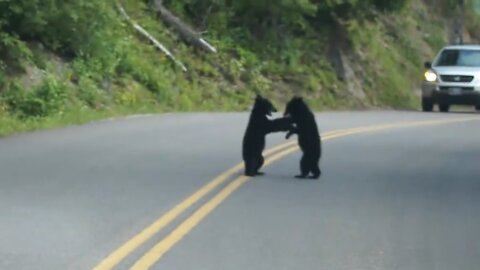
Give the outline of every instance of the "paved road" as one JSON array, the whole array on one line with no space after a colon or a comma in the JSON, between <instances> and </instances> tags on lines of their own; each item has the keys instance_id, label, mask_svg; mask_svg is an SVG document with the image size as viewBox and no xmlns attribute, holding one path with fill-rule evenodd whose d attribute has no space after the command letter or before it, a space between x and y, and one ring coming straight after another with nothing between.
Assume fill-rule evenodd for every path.
<instances>
[{"instance_id":1,"label":"paved road","mask_svg":"<svg viewBox=\"0 0 480 270\"><path fill-rule=\"evenodd\" d=\"M299 153L295 153L275 162L265 169L267 175L250 181L233 193L160 260L151 269L203 269L207 270L282 269L446 269L477 269L480 264L480 121L380 131L354 135L325 141L322 165L324 173L320 181L301 181L291 177L298 172ZM107 121L63 129L16 136L0 140L0 269L91 269L126 241L216 176L240 161L240 142L249 114L233 113L229 114L176 114ZM316 116L322 133L332 130L378 124L470 117L476 114L451 114L379 111L375 112L322 113ZM190 209L123 260L115 269L127 269L146 252L193 212L196 208ZM281 133L268 137L268 147L285 142ZM212 196L200 201L200 205Z\"/></svg>"}]
</instances>

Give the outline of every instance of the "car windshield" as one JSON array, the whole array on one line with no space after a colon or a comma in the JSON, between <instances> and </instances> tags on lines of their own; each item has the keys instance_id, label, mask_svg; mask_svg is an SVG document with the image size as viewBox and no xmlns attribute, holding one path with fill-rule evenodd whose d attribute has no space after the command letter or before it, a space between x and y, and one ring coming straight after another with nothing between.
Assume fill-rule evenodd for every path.
<instances>
[{"instance_id":1,"label":"car windshield","mask_svg":"<svg viewBox=\"0 0 480 270\"><path fill-rule=\"evenodd\" d=\"M445 49L441 54L435 66L454 66L475 67L480 67L480 50L471 50L449 49Z\"/></svg>"}]
</instances>

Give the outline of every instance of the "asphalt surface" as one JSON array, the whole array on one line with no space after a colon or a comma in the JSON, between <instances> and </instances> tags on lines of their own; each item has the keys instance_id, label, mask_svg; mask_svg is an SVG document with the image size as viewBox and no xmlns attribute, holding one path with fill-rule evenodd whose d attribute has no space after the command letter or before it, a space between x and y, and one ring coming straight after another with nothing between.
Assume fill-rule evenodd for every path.
<instances>
[{"instance_id":1,"label":"asphalt surface","mask_svg":"<svg viewBox=\"0 0 480 270\"><path fill-rule=\"evenodd\" d=\"M299 153L294 153L265 168L266 175L248 182L228 198L164 256L152 269L203 269L207 270L282 269L446 269L478 269L480 262L480 121L379 131L324 141L323 174L319 181L293 179L299 168ZM202 114L172 114L106 121L61 129L14 136L0 140L0 269L91 269L110 253L159 217L216 176L241 161L241 141L248 117L248 113ZM475 116L477 114L374 111L317 114L317 119L321 132L368 125L435 119L450 119ZM196 209L191 209L129 256L116 269L128 269L138 258ZM282 133L267 137L268 148L286 142Z\"/></svg>"}]
</instances>

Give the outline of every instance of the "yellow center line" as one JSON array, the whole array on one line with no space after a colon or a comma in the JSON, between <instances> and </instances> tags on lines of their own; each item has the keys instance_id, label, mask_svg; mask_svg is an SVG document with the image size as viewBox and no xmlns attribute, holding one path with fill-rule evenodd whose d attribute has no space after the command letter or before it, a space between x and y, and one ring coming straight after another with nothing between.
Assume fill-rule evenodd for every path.
<instances>
[{"instance_id":1,"label":"yellow center line","mask_svg":"<svg viewBox=\"0 0 480 270\"><path fill-rule=\"evenodd\" d=\"M295 140L293 141L281 144L272 148L268 150L263 152L264 155L267 156L276 152L282 150L291 146L295 145L298 142ZM356 128L352 128L337 130L332 131L321 134L322 137L347 132L351 132L357 130L365 128L363 127L358 127Z\"/></svg>"},{"instance_id":2,"label":"yellow center line","mask_svg":"<svg viewBox=\"0 0 480 270\"><path fill-rule=\"evenodd\" d=\"M243 162L241 162L216 177L166 213L109 255L96 266L93 270L108 270L112 269L126 257L157 233L169 224L185 211L217 187L243 168ZM362 127L332 131L322 134L323 140L325 140L355 134L372 131L376 131L399 127L412 127L417 126L456 122L462 122L474 120L480 120L478 116L477 117L461 118L442 120L434 120L410 122ZM212 209L201 207L196 213L202 209L202 213L208 210L206 215L197 214L197 216L205 217L212 210L239 187L245 183L250 178L242 176L232 182L215 196L216 200L218 204L207 202L211 205L216 205ZM265 166L297 150L296 141L293 141L276 146L264 152L265 157L281 150L282 151L265 160ZM144 256L150 257L149 263L154 256L148 253ZM145 260L137 261L138 265L143 265ZM154 264L162 255L151 263ZM183 228L189 228L186 224ZM160 252L152 252L156 255ZM219 194L224 194L218 198ZM237 180L247 178L241 181ZM238 183L232 186L230 186L234 183ZM146 268L137 268L140 269L148 269ZM239 182L243 182L239 185L238 185Z\"/></svg>"},{"instance_id":3,"label":"yellow center line","mask_svg":"<svg viewBox=\"0 0 480 270\"><path fill-rule=\"evenodd\" d=\"M210 200L197 210L168 235L142 256L129 270L147 270L162 258L164 254L168 251L195 227L219 205L235 191L250 180L252 178L245 176L239 176L218 193ZM364 128L349 131L332 133L330 135L324 136L323 140L325 141L354 134L358 134L368 132L396 128L435 125L476 120L480 120L479 116L471 118L465 118L441 120L436 120L426 121L395 124L390 124ZM275 161L280 159L300 149L295 145L280 152L272 156L266 160L264 165L267 166Z\"/></svg>"},{"instance_id":4,"label":"yellow center line","mask_svg":"<svg viewBox=\"0 0 480 270\"><path fill-rule=\"evenodd\" d=\"M167 226L180 215L189 208L237 172L243 169L244 164L241 162L219 175L173 208L156 220L151 224L121 246L100 262L93 270L108 270L112 269L126 257L154 235ZM295 144L297 142L293 142L285 143L264 152L264 155L267 156L276 152L282 150ZM327 132L326 135L339 132L338 130L333 132ZM345 131L354 130L352 129L345 129Z\"/></svg>"},{"instance_id":5,"label":"yellow center line","mask_svg":"<svg viewBox=\"0 0 480 270\"><path fill-rule=\"evenodd\" d=\"M210 213L236 190L247 182L252 178L245 176L239 176L200 208L196 211L180 225L166 237L157 244L151 249L130 268L130 270L138 270L149 269L154 264L169 250L187 234L205 218ZM298 146L293 146L271 157L265 162L265 166L285 156L298 150Z\"/></svg>"},{"instance_id":6,"label":"yellow center line","mask_svg":"<svg viewBox=\"0 0 480 270\"><path fill-rule=\"evenodd\" d=\"M120 261L153 236L169 224L176 218L211 191L228 179L233 174L243 168L243 164L240 163L226 171L198 190L186 199L177 205L146 228L125 243L119 248L112 253L93 269L95 270L109 270L116 266Z\"/></svg>"}]
</instances>

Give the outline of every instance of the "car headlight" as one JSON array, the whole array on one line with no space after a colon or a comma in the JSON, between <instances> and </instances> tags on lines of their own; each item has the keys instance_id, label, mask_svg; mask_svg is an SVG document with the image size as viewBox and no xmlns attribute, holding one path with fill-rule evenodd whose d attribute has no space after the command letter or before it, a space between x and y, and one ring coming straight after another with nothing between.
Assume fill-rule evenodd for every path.
<instances>
[{"instance_id":1,"label":"car headlight","mask_svg":"<svg viewBox=\"0 0 480 270\"><path fill-rule=\"evenodd\" d=\"M437 79L437 74L434 72L430 70L427 70L424 74L425 80L429 82L435 82Z\"/></svg>"}]
</instances>

